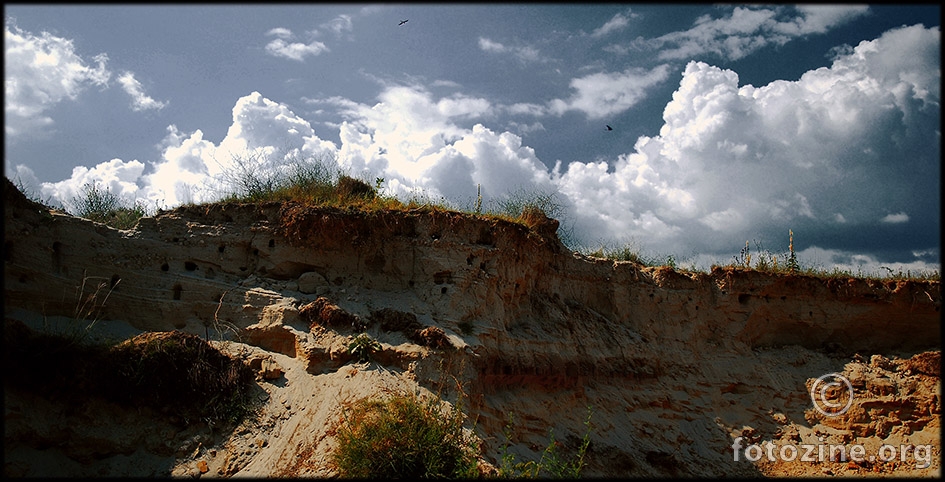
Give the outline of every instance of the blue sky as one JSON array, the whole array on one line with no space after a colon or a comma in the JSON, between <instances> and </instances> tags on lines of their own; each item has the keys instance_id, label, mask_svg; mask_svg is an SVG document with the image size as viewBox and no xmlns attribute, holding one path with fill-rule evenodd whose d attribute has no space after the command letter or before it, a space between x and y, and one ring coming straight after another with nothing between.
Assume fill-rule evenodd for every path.
<instances>
[{"instance_id":1,"label":"blue sky","mask_svg":"<svg viewBox=\"0 0 945 482\"><path fill-rule=\"evenodd\" d=\"M258 159L261 172L284 165L286 156L327 159L366 181L382 177L390 195L442 197L459 207L469 207L480 185L487 208L516 193L553 193L572 246L630 246L655 259L673 255L678 265L701 268L730 262L747 241L777 253L786 251L790 228L801 264L865 272L940 269L940 6L859 5L433 4L58 6L5 5L5 174L50 202L67 204L86 183L97 182L128 200L163 208L218 198L234 159Z\"/></svg>"}]
</instances>

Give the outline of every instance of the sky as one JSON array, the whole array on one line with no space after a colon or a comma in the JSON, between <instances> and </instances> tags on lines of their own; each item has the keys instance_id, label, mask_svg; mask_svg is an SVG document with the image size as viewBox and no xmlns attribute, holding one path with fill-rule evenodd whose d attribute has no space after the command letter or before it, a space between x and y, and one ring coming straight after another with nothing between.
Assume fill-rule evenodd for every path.
<instances>
[{"instance_id":1,"label":"sky","mask_svg":"<svg viewBox=\"0 0 945 482\"><path fill-rule=\"evenodd\" d=\"M553 199L562 237L572 249L630 247L645 257L699 270L732 262L748 241L751 252L787 253L790 233L800 266L873 275L940 270L941 82L940 7L920 5L499 4L69 5L5 4L5 175L39 199L66 207L90 183L153 209L217 200L226 193L228 174L239 168L269 174L299 159L328 163L370 183L383 177L382 193L401 198L437 199L467 210L480 192L487 211L519 198Z\"/></svg>"}]
</instances>

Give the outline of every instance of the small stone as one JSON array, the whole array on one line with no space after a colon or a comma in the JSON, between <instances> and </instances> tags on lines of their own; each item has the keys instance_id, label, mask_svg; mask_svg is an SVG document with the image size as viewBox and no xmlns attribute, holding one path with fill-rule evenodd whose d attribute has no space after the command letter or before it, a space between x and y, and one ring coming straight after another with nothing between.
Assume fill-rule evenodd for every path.
<instances>
[{"instance_id":1,"label":"small stone","mask_svg":"<svg viewBox=\"0 0 945 482\"><path fill-rule=\"evenodd\" d=\"M208 473L209 469L207 462L203 460L202 460L198 462L197 466L201 474Z\"/></svg>"}]
</instances>

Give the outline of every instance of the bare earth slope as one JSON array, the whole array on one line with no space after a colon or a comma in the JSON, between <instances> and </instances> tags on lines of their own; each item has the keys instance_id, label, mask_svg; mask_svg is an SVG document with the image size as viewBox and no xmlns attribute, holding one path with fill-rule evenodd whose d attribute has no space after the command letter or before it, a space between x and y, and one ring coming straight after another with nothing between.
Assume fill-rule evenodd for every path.
<instances>
[{"instance_id":1,"label":"bare earth slope","mask_svg":"<svg viewBox=\"0 0 945 482\"><path fill-rule=\"evenodd\" d=\"M233 430L81 400L44 400L23 390L5 390L5 475L78 475L333 476L328 457L342 406L360 398L390 393L433 392L454 403L461 394L470 427L482 441L482 470L499 465L505 428L511 426L511 451L520 460L539 460L551 430L564 447L575 447L584 433L588 406L592 411L591 443L582 476L940 475L940 282L808 278L722 268L706 273L690 273L580 256L568 251L555 236L556 220L531 219L528 226L484 217L434 210L367 212L286 204L221 204L183 207L144 219L126 232L48 210L27 200L7 182L5 189L4 292L5 328L20 322L34 329L71 324L78 300L99 279L111 288L91 336L119 340L141 333L178 330L202 336L259 370L258 413ZM827 417L814 410L809 391L819 376L839 372L851 380L854 401L842 417ZM785 460L779 448L790 444L863 445L867 457L890 445L899 452L869 461ZM383 346L370 363L356 363L345 348L361 327ZM743 447L774 442L774 460Z\"/></svg>"}]
</instances>

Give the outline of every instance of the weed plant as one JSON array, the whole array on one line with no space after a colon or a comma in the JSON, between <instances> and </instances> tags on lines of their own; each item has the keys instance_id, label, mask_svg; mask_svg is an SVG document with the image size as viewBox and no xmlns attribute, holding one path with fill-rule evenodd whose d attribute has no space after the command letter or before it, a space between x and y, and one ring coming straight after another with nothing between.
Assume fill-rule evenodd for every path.
<instances>
[{"instance_id":1,"label":"weed plant","mask_svg":"<svg viewBox=\"0 0 945 482\"><path fill-rule=\"evenodd\" d=\"M863 273L859 271L855 273L850 271L837 268L828 269L821 266L813 265L802 267L799 262L794 247L793 229L789 231L788 251L780 254L773 253L763 248L760 242L755 241L756 252L753 256L748 240L738 255L734 256L733 262L730 266L763 272L796 275L810 276L825 279L846 279L850 278L886 280L940 280L940 271L918 271L914 273L908 269L904 274L901 268L897 272L886 266L881 266L885 271L878 274Z\"/></svg>"},{"instance_id":2,"label":"weed plant","mask_svg":"<svg viewBox=\"0 0 945 482\"><path fill-rule=\"evenodd\" d=\"M100 320L104 306L110 295L118 286L120 279L111 280L104 278L84 275L82 281L76 288L76 303L71 319L52 321L44 315L42 332L61 338L66 342L73 345L79 345L89 342L92 329Z\"/></svg>"},{"instance_id":3,"label":"weed plant","mask_svg":"<svg viewBox=\"0 0 945 482\"><path fill-rule=\"evenodd\" d=\"M508 451L508 447L511 442L511 427L514 419L510 416L509 421L504 430L505 442L500 449L500 456L501 460L498 475L502 478L535 478L544 477L577 479L585 464L584 460L590 441L592 408L588 407L585 423L586 431L576 451L571 459L566 458L562 453L563 445L555 439L553 429L549 429L549 442L538 461L531 460L524 462L516 461L516 456Z\"/></svg>"},{"instance_id":4,"label":"weed plant","mask_svg":"<svg viewBox=\"0 0 945 482\"><path fill-rule=\"evenodd\" d=\"M17 173L12 180L8 178L10 184L5 184L5 189L11 184L29 200L42 205L49 209L53 209L53 203L52 198L48 196L44 198L33 189L29 188L19 175Z\"/></svg>"}]
</instances>

